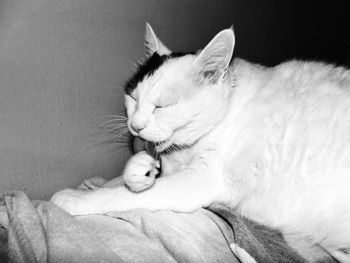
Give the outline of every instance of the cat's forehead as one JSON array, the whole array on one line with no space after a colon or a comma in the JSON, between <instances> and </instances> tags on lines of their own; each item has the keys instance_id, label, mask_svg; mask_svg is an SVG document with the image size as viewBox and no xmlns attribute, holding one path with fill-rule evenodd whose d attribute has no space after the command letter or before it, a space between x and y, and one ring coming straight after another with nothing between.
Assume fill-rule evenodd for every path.
<instances>
[{"instance_id":1,"label":"cat's forehead","mask_svg":"<svg viewBox=\"0 0 350 263\"><path fill-rule=\"evenodd\" d=\"M167 55L160 55L156 52L143 63L139 65L135 74L129 79L125 85L125 94L129 95L137 88L139 84L145 82L150 81L151 83L155 79L159 79L162 75L166 74L171 75L180 73L181 69L185 69L189 65L193 59L193 52L187 53L180 53L178 52Z\"/></svg>"}]
</instances>

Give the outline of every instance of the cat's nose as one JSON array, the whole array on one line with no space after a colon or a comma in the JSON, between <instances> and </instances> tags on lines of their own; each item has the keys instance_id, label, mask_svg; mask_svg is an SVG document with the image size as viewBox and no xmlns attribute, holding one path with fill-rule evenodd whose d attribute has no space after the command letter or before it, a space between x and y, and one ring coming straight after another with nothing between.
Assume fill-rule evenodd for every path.
<instances>
[{"instance_id":1,"label":"cat's nose","mask_svg":"<svg viewBox=\"0 0 350 263\"><path fill-rule=\"evenodd\" d=\"M141 125L134 124L136 123L131 123L131 127L134 131L138 133L146 127L142 127Z\"/></svg>"},{"instance_id":2,"label":"cat's nose","mask_svg":"<svg viewBox=\"0 0 350 263\"><path fill-rule=\"evenodd\" d=\"M138 133L146 127L148 122L148 119L145 113L137 111L134 115L132 120L131 123L131 127L134 131Z\"/></svg>"},{"instance_id":3,"label":"cat's nose","mask_svg":"<svg viewBox=\"0 0 350 263\"><path fill-rule=\"evenodd\" d=\"M143 129L141 128L136 128L135 126L131 125L132 129L136 132L138 133Z\"/></svg>"}]
</instances>

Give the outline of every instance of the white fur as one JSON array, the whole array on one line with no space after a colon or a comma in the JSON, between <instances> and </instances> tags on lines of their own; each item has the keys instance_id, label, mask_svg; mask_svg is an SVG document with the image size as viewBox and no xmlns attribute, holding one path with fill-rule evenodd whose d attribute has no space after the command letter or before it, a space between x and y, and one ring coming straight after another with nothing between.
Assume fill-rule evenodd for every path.
<instances>
[{"instance_id":1,"label":"white fur","mask_svg":"<svg viewBox=\"0 0 350 263\"><path fill-rule=\"evenodd\" d=\"M132 94L136 101L129 96L125 98L129 120L143 127L138 136L154 142L166 140L172 143L194 145L181 151L162 157L163 176L157 180L154 186L144 192L135 194L122 187L114 189L102 189L89 193L78 193L67 190L54 195L53 201L73 214L100 213L117 210L127 210L141 207L154 210L165 209L187 212L202 207L219 204L234 208L248 218L281 230L288 242L310 261L317 261L329 253L343 262L350 262L350 255L343 251L350 251L350 79L350 73L343 68L314 62L291 61L272 68L267 68L238 59L234 60L229 69L225 68L225 52L217 52L211 57L207 50L233 47L235 37L226 30L198 55L191 55L167 61L156 73L142 82ZM223 71L208 75L203 73L203 57ZM159 109L154 106L165 106Z\"/></svg>"},{"instance_id":2,"label":"white fur","mask_svg":"<svg viewBox=\"0 0 350 263\"><path fill-rule=\"evenodd\" d=\"M147 153L145 151L141 151L131 157L126 166L123 173L123 180L130 190L136 192L140 192L145 190L153 185L155 181L155 177L158 173L156 168L160 168L160 163ZM150 174L146 175L148 171Z\"/></svg>"}]
</instances>

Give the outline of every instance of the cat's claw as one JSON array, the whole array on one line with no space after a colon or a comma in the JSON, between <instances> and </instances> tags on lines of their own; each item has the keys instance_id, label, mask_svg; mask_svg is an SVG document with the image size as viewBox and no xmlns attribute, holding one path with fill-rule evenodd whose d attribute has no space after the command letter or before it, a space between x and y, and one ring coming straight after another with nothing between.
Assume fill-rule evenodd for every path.
<instances>
[{"instance_id":1,"label":"cat's claw","mask_svg":"<svg viewBox=\"0 0 350 263\"><path fill-rule=\"evenodd\" d=\"M128 162L124 171L123 178L125 183L130 190L135 192L139 192L149 188L154 184L156 175L159 173L160 163L159 161L155 159L145 151L141 151L133 156Z\"/></svg>"}]
</instances>

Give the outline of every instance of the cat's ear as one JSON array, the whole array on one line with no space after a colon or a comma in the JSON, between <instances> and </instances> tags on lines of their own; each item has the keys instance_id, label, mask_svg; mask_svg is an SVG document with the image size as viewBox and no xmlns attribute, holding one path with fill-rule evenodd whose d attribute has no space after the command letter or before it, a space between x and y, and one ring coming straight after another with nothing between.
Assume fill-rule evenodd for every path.
<instances>
[{"instance_id":1,"label":"cat's ear","mask_svg":"<svg viewBox=\"0 0 350 263\"><path fill-rule=\"evenodd\" d=\"M200 53L194 62L196 66L199 70L202 78L207 79L215 83L224 76L229 66L232 56L235 43L235 38L232 26L231 28L220 31Z\"/></svg>"},{"instance_id":2,"label":"cat's ear","mask_svg":"<svg viewBox=\"0 0 350 263\"><path fill-rule=\"evenodd\" d=\"M171 52L158 38L154 32L151 26L147 23L146 22L145 41L145 46L147 55L149 56L156 52L160 55L169 55Z\"/></svg>"}]
</instances>

